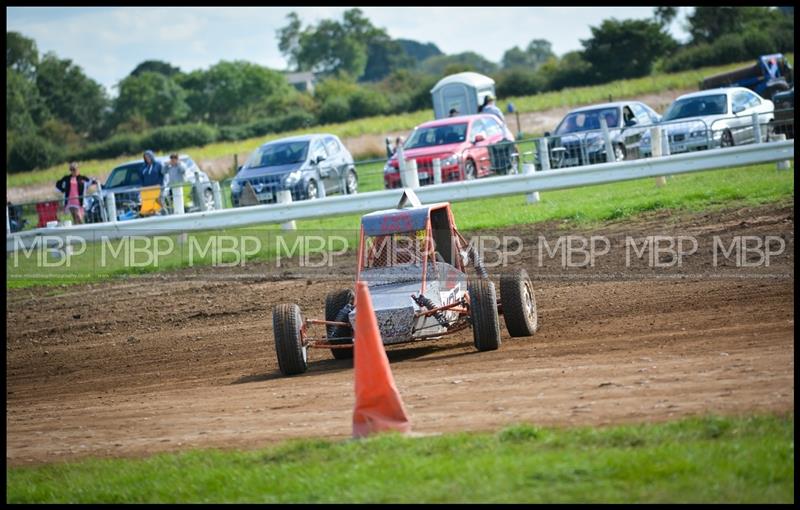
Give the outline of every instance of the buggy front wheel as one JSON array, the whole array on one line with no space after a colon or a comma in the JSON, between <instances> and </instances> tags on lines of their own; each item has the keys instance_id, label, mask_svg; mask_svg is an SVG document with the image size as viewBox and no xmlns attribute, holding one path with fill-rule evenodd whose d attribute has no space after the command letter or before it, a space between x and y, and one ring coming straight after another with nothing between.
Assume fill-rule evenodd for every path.
<instances>
[{"instance_id":1,"label":"buggy front wheel","mask_svg":"<svg viewBox=\"0 0 800 510\"><path fill-rule=\"evenodd\" d=\"M303 320L299 307L295 304L279 304L273 308L273 327L276 352L280 371L285 375L293 375L305 372L307 368L307 348L304 344L301 331Z\"/></svg>"},{"instance_id":2,"label":"buggy front wheel","mask_svg":"<svg viewBox=\"0 0 800 510\"><path fill-rule=\"evenodd\" d=\"M498 349L501 342L495 287L491 281L486 279L469 281L468 292L470 301L469 306L469 311L472 323L474 344L478 351L486 351Z\"/></svg>"}]
</instances>

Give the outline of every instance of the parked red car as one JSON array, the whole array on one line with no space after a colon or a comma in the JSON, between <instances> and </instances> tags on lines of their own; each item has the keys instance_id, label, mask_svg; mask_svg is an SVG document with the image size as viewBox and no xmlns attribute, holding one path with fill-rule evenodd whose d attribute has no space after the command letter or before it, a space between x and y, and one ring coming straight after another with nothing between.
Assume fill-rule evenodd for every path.
<instances>
[{"instance_id":1,"label":"parked red car","mask_svg":"<svg viewBox=\"0 0 800 510\"><path fill-rule=\"evenodd\" d=\"M514 142L513 134L498 118L490 114L478 114L454 117L426 122L416 127L403 145L405 160L416 159L420 185L434 184L432 161L437 158L441 160L442 182L474 179L495 172L504 172L516 167L516 160L512 158L510 150L504 151L505 157L490 157L490 147L504 140ZM384 182L387 189L402 187L398 164L396 152L384 166Z\"/></svg>"}]
</instances>

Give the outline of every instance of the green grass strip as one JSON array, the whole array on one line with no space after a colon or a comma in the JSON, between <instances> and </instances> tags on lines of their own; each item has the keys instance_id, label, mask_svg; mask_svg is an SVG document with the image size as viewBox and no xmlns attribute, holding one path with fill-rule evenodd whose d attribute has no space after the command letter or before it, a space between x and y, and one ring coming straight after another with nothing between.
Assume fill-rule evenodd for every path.
<instances>
[{"instance_id":1,"label":"green grass strip","mask_svg":"<svg viewBox=\"0 0 800 510\"><path fill-rule=\"evenodd\" d=\"M360 441L294 440L265 450L247 451L198 450L175 454L161 454L143 459L86 460L73 463L7 469L7 503L105 503L248 502L259 503L308 502L321 503L474 503L488 502L517 503L635 503L794 503L794 430L791 416L699 417L664 423L605 427L547 428L521 423L494 433L464 433L410 438L388 433Z\"/></svg>"},{"instance_id":2,"label":"green grass strip","mask_svg":"<svg viewBox=\"0 0 800 510\"><path fill-rule=\"evenodd\" d=\"M653 211L696 212L757 205L768 203L790 204L794 197L794 172L777 170L775 163L729 169L677 175L668 178L666 187L656 187L654 178L561 190L542 192L540 204L528 205L524 194L454 203L453 208L456 224L462 232L501 228L555 220L563 222L564 228L590 228L605 222L622 220ZM246 258L247 262L273 260L278 250L277 237L281 236L286 246L294 247L294 234L281 231L278 225L260 226L189 234L185 243L179 244L176 236L170 236L176 249L171 253L155 258L147 265L147 252L132 263L124 258L125 250L119 251L119 239L104 247L99 243L90 243L82 255L71 257L68 265L55 266L56 261L46 259L48 253L12 254L7 257L7 288L22 288L39 285L63 285L101 281L110 277L127 276L175 270L184 267L198 267L237 262L237 255L224 250L221 243L217 252L209 248L212 238L222 234L240 239L246 236L258 238L262 249ZM332 234L344 237L352 250L357 246L360 215L346 216L297 222L298 234ZM189 243L194 243L205 254L189 258ZM342 243L328 247L333 250L341 249Z\"/></svg>"}]
</instances>

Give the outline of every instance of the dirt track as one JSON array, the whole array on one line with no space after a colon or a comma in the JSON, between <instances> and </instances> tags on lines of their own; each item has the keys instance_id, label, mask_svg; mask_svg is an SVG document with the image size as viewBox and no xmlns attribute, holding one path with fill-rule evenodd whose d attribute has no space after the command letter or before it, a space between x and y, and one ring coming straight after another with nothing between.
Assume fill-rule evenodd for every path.
<instances>
[{"instance_id":1,"label":"dirt track","mask_svg":"<svg viewBox=\"0 0 800 510\"><path fill-rule=\"evenodd\" d=\"M524 420L544 425L603 424L662 420L705 413L793 412L794 385L793 300L793 206L770 207L679 217L662 212L634 222L621 222L585 232L564 229L558 223L524 226L506 231L523 239L524 252L514 263L525 266L534 279L541 328L535 337L510 339L502 326L503 342L498 352L477 353L469 329L453 338L388 349L392 370L416 432L429 433L463 430L488 430ZM276 302L297 301L306 317L322 317L325 293L351 282L328 279L313 282L290 271L281 278L234 278L229 270L207 270L60 289L7 291L7 465L38 464L90 456L142 456L156 452L201 447L253 448L294 436L350 437L353 400L352 362L334 360L327 350L311 350L309 372L292 378L280 377L272 344L271 309ZM622 238L652 234L693 235L701 241L696 255L685 258L682 268L655 270L643 264L626 270ZM607 235L613 248L594 268L562 270L559 260L548 260L540 269L534 257L537 235ZM710 253L713 235L779 236L786 241L786 252L771 259L770 267L738 268L731 263L712 269ZM341 263L340 274L352 270L352 257Z\"/></svg>"}]
</instances>

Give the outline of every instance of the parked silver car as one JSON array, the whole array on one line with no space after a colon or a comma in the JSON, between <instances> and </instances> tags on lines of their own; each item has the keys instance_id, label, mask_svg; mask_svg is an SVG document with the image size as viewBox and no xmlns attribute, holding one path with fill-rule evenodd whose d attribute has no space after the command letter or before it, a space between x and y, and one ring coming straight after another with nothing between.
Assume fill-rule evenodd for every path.
<instances>
[{"instance_id":1,"label":"parked silver car","mask_svg":"<svg viewBox=\"0 0 800 510\"><path fill-rule=\"evenodd\" d=\"M707 90L688 94L678 97L665 111L660 124L668 137L670 154L745 144L755 142L753 114L757 114L761 132L762 140L768 137L774 117L774 104L748 89L741 87L727 87ZM648 133L641 141L650 153L650 138Z\"/></svg>"},{"instance_id":2,"label":"parked silver car","mask_svg":"<svg viewBox=\"0 0 800 510\"><path fill-rule=\"evenodd\" d=\"M353 157L337 136L330 134L308 134L270 141L257 148L237 173L231 184L231 199L234 207L278 202L278 191L289 190L294 201L319 198L335 192L346 194L357 194L358 180Z\"/></svg>"},{"instance_id":3,"label":"parked silver car","mask_svg":"<svg viewBox=\"0 0 800 510\"><path fill-rule=\"evenodd\" d=\"M643 135L651 126L660 121L660 116L646 104L636 101L622 101L586 106L571 110L559 123L553 134L545 133L550 148L551 168L560 168L607 162L605 138L601 129L601 120L605 120L614 152L613 160L618 161L640 158L640 142Z\"/></svg>"}]
</instances>

